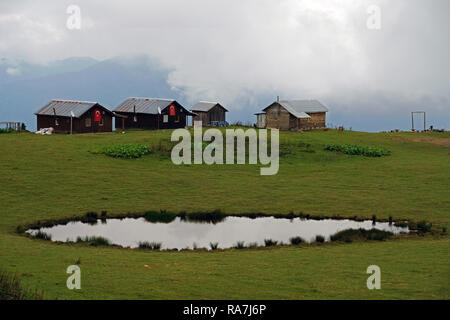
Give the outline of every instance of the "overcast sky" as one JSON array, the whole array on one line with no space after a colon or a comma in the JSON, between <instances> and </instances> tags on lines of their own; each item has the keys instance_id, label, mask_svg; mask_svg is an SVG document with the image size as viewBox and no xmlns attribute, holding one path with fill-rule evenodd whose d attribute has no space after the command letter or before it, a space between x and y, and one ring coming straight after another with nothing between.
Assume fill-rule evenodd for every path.
<instances>
[{"instance_id":1,"label":"overcast sky","mask_svg":"<svg viewBox=\"0 0 450 320\"><path fill-rule=\"evenodd\" d=\"M29 1L0 1L0 57L10 61L16 59L40 63L76 56L88 56L98 59L139 54L146 54L172 69L168 81L174 87L184 91L188 100L208 99L236 105L238 101L269 92L275 92L283 98L316 98L327 103L334 102L339 111L372 114L393 112L398 114L425 108L430 111L450 118L450 65L449 61L450 35L450 0L360 0L307 0L166 0L156 1L81 0ZM81 10L81 30L69 30L65 25L70 15L66 12L69 5L77 5ZM376 4L381 10L381 29L375 30L367 28L367 20L371 18L367 8Z\"/></svg>"}]
</instances>

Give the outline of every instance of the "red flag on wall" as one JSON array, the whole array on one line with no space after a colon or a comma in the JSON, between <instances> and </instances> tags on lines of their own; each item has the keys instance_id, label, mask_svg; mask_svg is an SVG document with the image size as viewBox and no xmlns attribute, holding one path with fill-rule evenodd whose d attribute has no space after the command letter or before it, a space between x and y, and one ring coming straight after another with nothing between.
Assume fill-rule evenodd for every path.
<instances>
[{"instance_id":1,"label":"red flag on wall","mask_svg":"<svg viewBox=\"0 0 450 320\"><path fill-rule=\"evenodd\" d=\"M94 122L101 122L101 111L97 109L94 112Z\"/></svg>"},{"instance_id":2,"label":"red flag on wall","mask_svg":"<svg viewBox=\"0 0 450 320\"><path fill-rule=\"evenodd\" d=\"M170 105L169 114L171 116L175 116L175 107L174 105Z\"/></svg>"}]
</instances>

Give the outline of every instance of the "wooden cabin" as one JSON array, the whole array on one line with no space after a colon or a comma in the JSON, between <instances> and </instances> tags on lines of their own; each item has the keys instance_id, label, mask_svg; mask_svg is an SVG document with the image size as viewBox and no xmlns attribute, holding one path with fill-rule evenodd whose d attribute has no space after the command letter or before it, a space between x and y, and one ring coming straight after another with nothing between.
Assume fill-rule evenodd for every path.
<instances>
[{"instance_id":1,"label":"wooden cabin","mask_svg":"<svg viewBox=\"0 0 450 320\"><path fill-rule=\"evenodd\" d=\"M258 124L262 125L265 120L265 128L270 128L284 130L303 130L325 128L326 126L326 114L329 110L317 100L286 100L282 101L276 101L264 109L263 110L265 117L261 113L257 114L258 120Z\"/></svg>"},{"instance_id":2,"label":"wooden cabin","mask_svg":"<svg viewBox=\"0 0 450 320\"><path fill-rule=\"evenodd\" d=\"M222 123L226 121L226 115L227 109L217 102L200 101L191 108L191 111L195 114L193 117L193 121L201 121L203 126L207 126L216 125Z\"/></svg>"},{"instance_id":3,"label":"wooden cabin","mask_svg":"<svg viewBox=\"0 0 450 320\"><path fill-rule=\"evenodd\" d=\"M52 127L55 133L87 133L108 132L112 132L112 121L113 113L109 110L96 102L61 100L53 100L40 109L35 113L37 117L37 129L48 128Z\"/></svg>"},{"instance_id":4,"label":"wooden cabin","mask_svg":"<svg viewBox=\"0 0 450 320\"><path fill-rule=\"evenodd\" d=\"M167 129L184 128L187 123L187 116L191 116L194 115L175 100L171 99L147 98L128 98L120 104L113 110L116 115L115 125L116 129Z\"/></svg>"}]
</instances>

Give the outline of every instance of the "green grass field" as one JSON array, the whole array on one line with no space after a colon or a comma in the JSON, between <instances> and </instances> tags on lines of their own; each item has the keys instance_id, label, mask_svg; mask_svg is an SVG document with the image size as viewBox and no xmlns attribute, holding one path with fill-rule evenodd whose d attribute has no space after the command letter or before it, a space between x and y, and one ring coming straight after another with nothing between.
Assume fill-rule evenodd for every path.
<instances>
[{"instance_id":1,"label":"green grass field","mask_svg":"<svg viewBox=\"0 0 450 320\"><path fill-rule=\"evenodd\" d=\"M48 299L112 299L116 298L155 299L444 299L450 298L450 238L437 232L450 224L450 133L367 133L329 130L302 133L280 132L281 155L279 173L274 176L261 176L257 165L174 165L169 158L153 154L137 159L118 159L94 152L106 146L134 143L151 145L170 137L170 131L144 131L91 135L63 135L41 136L25 133L0 134L0 268L19 275L24 286L43 290ZM16 233L16 227L45 220L81 216L90 211L107 211L110 215L161 209L173 212L190 212L220 209L228 214L249 213L277 213L302 212L314 215L370 218L375 215L380 219L430 220L436 233L423 236L406 236L383 242L356 242L349 244L336 243L320 245L250 249L221 252L156 252L108 247L92 247L81 244L58 244L26 237ZM355 144L382 147L393 152L390 156L375 158L348 155L323 150L326 144ZM82 290L66 289L66 267L81 260ZM382 274L382 290L368 290L366 286L366 268L372 264L380 265Z\"/></svg>"}]
</instances>

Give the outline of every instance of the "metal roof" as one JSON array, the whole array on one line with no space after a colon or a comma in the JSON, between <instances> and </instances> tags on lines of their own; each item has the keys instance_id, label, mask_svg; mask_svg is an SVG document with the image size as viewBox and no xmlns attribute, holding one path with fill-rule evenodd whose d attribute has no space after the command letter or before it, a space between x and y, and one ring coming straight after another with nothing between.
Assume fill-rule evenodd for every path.
<instances>
[{"instance_id":1,"label":"metal roof","mask_svg":"<svg viewBox=\"0 0 450 320\"><path fill-rule=\"evenodd\" d=\"M199 101L198 103L194 105L191 109L191 111L194 111L207 112L217 105L218 105L223 108L227 113L229 111L220 104L221 103L215 102L203 101Z\"/></svg>"},{"instance_id":2,"label":"metal roof","mask_svg":"<svg viewBox=\"0 0 450 320\"><path fill-rule=\"evenodd\" d=\"M307 113L322 112L328 112L328 109L317 100L283 100L281 101L277 101L280 105L286 109L291 114L298 118L311 118ZM265 111L268 107L264 109Z\"/></svg>"},{"instance_id":3,"label":"metal roof","mask_svg":"<svg viewBox=\"0 0 450 320\"><path fill-rule=\"evenodd\" d=\"M132 113L135 111L136 113L153 114L159 114L158 108L162 110L167 107L173 103L177 101L173 99L149 98L128 98L116 107L113 111L116 112L128 112Z\"/></svg>"},{"instance_id":4,"label":"metal roof","mask_svg":"<svg viewBox=\"0 0 450 320\"><path fill-rule=\"evenodd\" d=\"M66 117L71 117L71 112L73 112L75 119L81 116L91 108L99 103L95 102L83 101L59 100L55 100L51 101L46 105L40 109L34 114L39 115L54 115Z\"/></svg>"}]
</instances>

